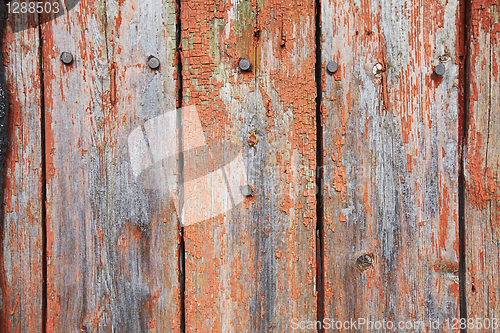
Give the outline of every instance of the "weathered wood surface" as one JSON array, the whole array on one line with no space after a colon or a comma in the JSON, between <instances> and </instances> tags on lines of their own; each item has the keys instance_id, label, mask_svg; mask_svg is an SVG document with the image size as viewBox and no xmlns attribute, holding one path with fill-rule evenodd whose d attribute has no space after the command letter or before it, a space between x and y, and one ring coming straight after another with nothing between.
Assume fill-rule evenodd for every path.
<instances>
[{"instance_id":1,"label":"weathered wood surface","mask_svg":"<svg viewBox=\"0 0 500 333\"><path fill-rule=\"evenodd\" d=\"M316 87L314 78L315 46L314 1L271 1L255 2L203 1L197 2L181 1L183 105L196 105L207 144L232 142L242 153L247 181L256 194L221 215L185 227L186 263L186 332L279 332L290 331L291 320L316 320L315 196L316 136L315 101ZM215 203L205 209L217 210L216 205L231 205L220 199L226 189L200 186L198 190L198 200ZM242 72L238 67L238 58L247 58L253 65L253 72ZM235 147L222 148L223 164L235 159ZM203 158L187 153L184 159L204 164ZM193 197L185 186L184 203ZM240 187L229 180L229 186ZM192 166L185 164L186 173Z\"/></svg>"},{"instance_id":2,"label":"weathered wood surface","mask_svg":"<svg viewBox=\"0 0 500 333\"><path fill-rule=\"evenodd\" d=\"M428 320L444 320L459 316L459 291L458 190L458 70L459 66L458 33L461 22L457 1L406 2L402 1L322 1L322 68L332 59L339 64L339 70L333 76L323 71L322 121L324 142L324 197L325 317L344 321L354 318L400 322L424 320L428 329ZM446 67L445 75L440 77L433 74L433 68L440 63ZM424 327L414 331L424 332Z\"/></svg>"},{"instance_id":3,"label":"weathered wood surface","mask_svg":"<svg viewBox=\"0 0 500 333\"><path fill-rule=\"evenodd\" d=\"M499 252L500 233L499 229L500 217L500 185L499 181L500 161L500 118L499 114L500 100L500 75L499 71L500 51L498 1L473 2L470 9L468 55L469 60L466 74L469 79L466 100L466 120L465 125L466 145L464 149L465 200L464 211L466 239L466 282L465 286L468 314L469 319L482 318L495 319L500 326L500 282L499 277L500 261ZM489 330L479 329L468 330L472 332L493 332Z\"/></svg>"},{"instance_id":4,"label":"weathered wood surface","mask_svg":"<svg viewBox=\"0 0 500 333\"><path fill-rule=\"evenodd\" d=\"M47 332L75 332L81 329L91 332L167 332L180 330L180 292L178 272L178 225L172 200L157 191L144 188L141 180L134 177L129 156L128 139L130 133L149 119L176 107L175 36L176 32L175 5L172 1L96 1L81 1L71 12L42 26L45 88L47 185L47 231L48 285ZM154 72L147 65L148 55L158 56L163 66ZM72 53L75 59L71 65L65 65L58 58L63 51Z\"/></svg>"},{"instance_id":5,"label":"weathered wood surface","mask_svg":"<svg viewBox=\"0 0 500 333\"><path fill-rule=\"evenodd\" d=\"M71 11L37 28L6 27L2 49L9 82L10 124L3 203L0 260L0 332L49 332L180 332L236 332L291 331L293 322L330 318L345 321L357 318L400 322L424 320L425 326L412 331L450 331L428 327L430 321L444 322L459 317L459 189L463 185L466 246L465 292L468 318L498 318L498 279L499 165L500 119L498 115L498 14L496 1L471 2L467 40L459 0L422 2L386 1L320 1L321 82L316 82L315 1L201 2L162 0L93 0L79 2ZM316 175L318 137L322 140L321 232L323 249L317 244ZM316 84L321 84L321 133L317 133ZM43 295L44 222L46 226L47 294ZM249 73L238 69L239 58L248 58L254 67ZM73 53L74 63L65 66L58 57L64 51ZM147 67L148 56L155 56L162 62L158 70ZM458 182L463 134L464 184ZM243 198L240 185L251 185L254 197ZM324 68L331 59L340 65L332 76ZM431 72L436 65L443 64L447 71L441 78ZM466 82L464 112L460 110L462 84ZM469 53L467 70L463 60L465 42ZM322 266L322 279L317 280L318 261ZM176 54L176 38L182 49Z\"/></svg>"},{"instance_id":6,"label":"weathered wood surface","mask_svg":"<svg viewBox=\"0 0 500 333\"><path fill-rule=\"evenodd\" d=\"M1 264L0 284L2 291L0 305L0 332L40 332L42 325L42 271L43 267L42 258L43 236L42 227L42 192L43 188L41 142L41 108L39 40L37 31L32 30L14 34L15 25L4 25L2 49L4 65L7 77L10 108L9 123L9 145L6 157L2 211L3 217L1 231L2 246L0 252ZM21 25L25 23L18 20L17 24Z\"/></svg>"}]
</instances>

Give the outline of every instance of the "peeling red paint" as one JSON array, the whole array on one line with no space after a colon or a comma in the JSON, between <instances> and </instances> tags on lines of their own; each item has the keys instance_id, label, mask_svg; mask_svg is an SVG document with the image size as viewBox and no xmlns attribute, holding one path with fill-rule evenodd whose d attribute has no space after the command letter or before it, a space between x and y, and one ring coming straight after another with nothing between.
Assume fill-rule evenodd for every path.
<instances>
[{"instance_id":1,"label":"peeling red paint","mask_svg":"<svg viewBox=\"0 0 500 333\"><path fill-rule=\"evenodd\" d=\"M458 238L457 198L458 178L452 171L458 164L450 165L450 159L456 162L458 157L446 145L446 141L457 141L457 122L452 121L457 103L452 94L457 78L446 78L438 82L431 73L436 61L446 54L453 60L457 57L456 42L442 42L443 36L455 37L462 24L458 14L450 14L459 9L456 3L400 3L389 9L364 1L360 3L327 1L322 3L322 12L328 15L328 25L322 25L324 59L331 57L340 64L343 73L338 77L324 76L322 112L328 117L322 121L325 151L330 158L325 160L325 221L331 221L334 233L328 232L325 239L326 285L331 283L334 293L327 300L327 313L341 320L348 320L354 311L358 317L385 318L387 298L397 304L393 319L425 318L425 311L440 312L440 318L456 316L458 307L458 294L453 293L452 281L442 272L431 276L432 288L423 278L432 261L455 255ZM374 268L360 274L353 266L353 250L363 252L377 253ZM437 304L447 303L451 298L456 306L455 310L445 311ZM432 295L432 311L420 293ZM409 296L411 290L419 290L415 296ZM352 292L347 297L342 294L347 290ZM431 190L437 197L429 196ZM445 43L444 51L439 48Z\"/></svg>"},{"instance_id":2,"label":"peeling red paint","mask_svg":"<svg viewBox=\"0 0 500 333\"><path fill-rule=\"evenodd\" d=\"M498 257L494 254L498 246L498 224L500 220L500 184L495 180L498 170L499 153L497 143L500 136L498 123L495 111L498 105L498 67L497 60L499 51L498 36L500 28L496 1L484 0L470 4L470 10L468 38L466 45L470 61L464 75L470 78L466 87L465 101L467 113L466 126L463 135L466 142L464 154L465 176L465 225L467 232L466 265L467 269L466 285L468 312L478 317L484 316L495 317L498 311L492 310L497 308L498 298L496 291L498 283L492 282L497 280Z\"/></svg>"},{"instance_id":3,"label":"peeling red paint","mask_svg":"<svg viewBox=\"0 0 500 333\"><path fill-rule=\"evenodd\" d=\"M288 3L267 2L263 5L257 2L232 4L217 1L209 3L183 2L181 6L184 89L184 105L196 104L208 143L235 140L235 135L252 114L262 114L266 125L258 129L251 128L243 137L242 146L265 150L266 164L260 167L265 175L276 170L277 185L283 189L282 193L256 187L256 197L245 199L245 205L237 208L241 217L236 221L229 217L218 217L186 229L185 236L187 257L186 306L187 310L186 323L187 331L206 330L206 318L210 318L211 330L220 330L230 324L239 331L259 330L259 322L252 319L235 322L224 316L221 306L227 301L238 305L238 313L250 313L248 300L260 304L256 313L262 313L264 304L274 304L275 300L269 299L260 289L260 284L247 281L258 281L265 272L262 263L263 258L257 243L266 244L272 240L270 232L285 232L287 237L272 253L279 263L276 277L278 300L290 300L310 310L292 315L298 317L314 313L316 301L313 295L299 291L303 283L314 285L316 273L314 249L315 217L315 192L312 186L315 182L316 154L315 130L316 130L314 97L316 88L314 80L314 8L312 2ZM278 220L252 220L250 211L263 209L261 195L276 202L271 209L280 213ZM232 228L240 232L257 223L269 223L262 235L244 233L244 243L241 236L232 235ZM237 62L239 58L247 58L253 65L252 72L240 72ZM298 272L296 266L303 264L296 259L296 255L309 257L305 273ZM235 117L235 105L239 105L242 111L240 116ZM221 279L221 274L226 274L229 286ZM285 327L285 321L273 323L278 327ZM235 259L238 255L246 258L245 263ZM297 63L292 55L300 55L302 59ZM300 50L307 50L311 56L302 55ZM223 28L214 31L215 24ZM302 25L309 21L309 29ZM188 311L196 307L198 312Z\"/></svg>"}]
</instances>

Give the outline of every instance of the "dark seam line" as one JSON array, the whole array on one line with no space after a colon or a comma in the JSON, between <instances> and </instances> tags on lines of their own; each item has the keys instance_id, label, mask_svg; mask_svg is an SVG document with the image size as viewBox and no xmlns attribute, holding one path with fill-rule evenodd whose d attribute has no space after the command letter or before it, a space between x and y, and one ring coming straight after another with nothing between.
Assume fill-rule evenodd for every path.
<instances>
[{"instance_id":1,"label":"dark seam line","mask_svg":"<svg viewBox=\"0 0 500 333\"><path fill-rule=\"evenodd\" d=\"M41 25L38 23L39 51L39 65L40 87L40 101L41 107L40 111L41 153L41 186L43 187L41 191L41 217L42 239L42 311L41 315L42 325L41 324L42 333L46 333L47 329L47 286L48 278L47 255L47 214L46 209L47 191L46 162L46 137L45 129L46 121L45 114L46 110L45 105L45 94L43 62L43 35Z\"/></svg>"},{"instance_id":2,"label":"dark seam line","mask_svg":"<svg viewBox=\"0 0 500 333\"><path fill-rule=\"evenodd\" d=\"M316 320L321 323L318 327L318 332L324 332L322 325L324 317L324 281L323 277L324 271L324 237L323 214L323 198L322 194L323 188L323 132L321 108L322 104L322 67L321 44L321 0L315 0L315 31L316 53L315 76L317 92L316 101L316 123L317 137L316 158L317 162L316 175L316 213L317 217L316 232L316 268L317 308Z\"/></svg>"},{"instance_id":3,"label":"dark seam line","mask_svg":"<svg viewBox=\"0 0 500 333\"><path fill-rule=\"evenodd\" d=\"M183 167L184 163L183 144L182 136L183 134L182 127L183 85L181 47L181 0L176 0L176 45L177 67L177 83L178 87L177 96L177 112L176 116L178 135L178 149L179 153L178 158L178 193L177 193L179 202L177 214L178 221L181 222L184 201L183 180ZM185 252L184 229L183 225L179 225L179 249L178 260L180 299L180 326L181 332L185 332L186 328L185 317L186 319L185 308L185 283L186 279L185 268Z\"/></svg>"},{"instance_id":4,"label":"dark seam line","mask_svg":"<svg viewBox=\"0 0 500 333\"><path fill-rule=\"evenodd\" d=\"M458 143L461 145L459 160L458 198L459 230L459 298L460 318L467 320L467 299L466 280L467 276L466 271L466 240L465 211L465 160L467 145L467 140L470 91L470 53L468 45L470 39L471 29L469 22L471 18L471 0L466 0L463 21L463 32L465 35L462 39L464 44L461 49L465 50L464 59L463 79L462 80L464 95L462 101L463 105L462 134L461 142ZM467 328L463 328L460 332L467 332Z\"/></svg>"},{"instance_id":5,"label":"dark seam line","mask_svg":"<svg viewBox=\"0 0 500 333\"><path fill-rule=\"evenodd\" d=\"M0 51L0 125L1 123L0 132L0 195L3 195L4 176L4 167L8 144L8 128L9 106L7 82L7 71L3 64L3 55ZM0 47L3 45L4 39L3 31L4 27L4 23L8 23L5 19L6 9L6 2L0 0ZM4 222L5 214L2 214L0 221L0 241L2 245L5 241L4 232L5 227ZM5 285L4 274L4 266L3 261L0 264L0 284ZM5 308L0 311L0 318L6 318ZM3 245L0 249L0 259L4 258ZM0 290L0 297L5 300L5 296L4 290ZM2 207L2 213L5 213L5 208L6 207Z\"/></svg>"}]
</instances>

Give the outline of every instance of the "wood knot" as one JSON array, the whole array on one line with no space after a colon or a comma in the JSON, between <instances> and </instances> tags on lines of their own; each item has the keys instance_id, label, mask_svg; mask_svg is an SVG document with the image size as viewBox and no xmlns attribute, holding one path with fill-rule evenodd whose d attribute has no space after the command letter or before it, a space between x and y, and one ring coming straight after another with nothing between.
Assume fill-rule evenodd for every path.
<instances>
[{"instance_id":1,"label":"wood knot","mask_svg":"<svg viewBox=\"0 0 500 333\"><path fill-rule=\"evenodd\" d=\"M369 253L370 254L364 254L358 257L356 263L359 269L363 271L366 270L372 266L374 262L373 254Z\"/></svg>"},{"instance_id":2,"label":"wood knot","mask_svg":"<svg viewBox=\"0 0 500 333\"><path fill-rule=\"evenodd\" d=\"M81 325L80 328L81 331L83 332L87 332L87 327L85 325Z\"/></svg>"},{"instance_id":3,"label":"wood knot","mask_svg":"<svg viewBox=\"0 0 500 333\"><path fill-rule=\"evenodd\" d=\"M255 147L257 145L258 141L255 131L254 130L249 133L248 142L248 144L253 147Z\"/></svg>"},{"instance_id":4,"label":"wood knot","mask_svg":"<svg viewBox=\"0 0 500 333\"><path fill-rule=\"evenodd\" d=\"M260 36L260 29L256 27L255 27L253 31L253 37L256 39L254 40L259 40Z\"/></svg>"},{"instance_id":5,"label":"wood knot","mask_svg":"<svg viewBox=\"0 0 500 333\"><path fill-rule=\"evenodd\" d=\"M286 36L282 36L281 38L280 47L283 48L286 46L286 41L287 43Z\"/></svg>"}]
</instances>

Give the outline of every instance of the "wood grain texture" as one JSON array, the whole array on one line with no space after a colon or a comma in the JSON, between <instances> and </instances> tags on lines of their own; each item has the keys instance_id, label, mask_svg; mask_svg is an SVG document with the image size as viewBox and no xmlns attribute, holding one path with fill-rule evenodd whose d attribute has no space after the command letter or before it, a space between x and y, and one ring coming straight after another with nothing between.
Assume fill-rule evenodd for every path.
<instances>
[{"instance_id":1,"label":"wood grain texture","mask_svg":"<svg viewBox=\"0 0 500 333\"><path fill-rule=\"evenodd\" d=\"M197 202L214 212L221 206L233 208L185 228L186 260L186 332L290 332L292 320L316 320L316 216L315 181L316 151L315 83L314 79L315 45L314 1L195 1L181 1L182 74L184 95L183 106L196 105L207 145L232 143L239 148L224 148L220 151L224 164L238 160L233 156L241 151L247 183L254 189L255 195L232 207L225 197L226 191L237 190L232 194L237 197L239 184L230 179L226 187L199 186ZM210 173L210 182L216 182L217 174L202 157L188 152L184 159L201 166L200 176ZM247 58L253 65L252 72L242 72L238 67L239 58ZM184 188L184 208L192 203L193 193ZM194 167L186 163L184 174Z\"/></svg>"},{"instance_id":2,"label":"wood grain texture","mask_svg":"<svg viewBox=\"0 0 500 333\"><path fill-rule=\"evenodd\" d=\"M41 26L41 42L38 28L18 29L8 24L1 48L7 70L10 108L9 141L3 197L0 260L0 332L43 332L43 297L47 297L46 332L180 332L184 300L186 332L288 332L295 322L317 320L316 165L315 1L225 1L180 1L180 9L173 0L80 0L73 10ZM500 151L498 47L499 15L496 0L470 1L464 133L460 118L463 27L459 1L321 0L321 29L323 173L323 240L324 318L346 321L357 318L398 322L416 322L414 328L398 328L398 332L446 331L445 320L459 317L459 237L458 233L459 159L463 133L464 145L467 317L499 319L499 295ZM42 295L43 199L46 184L47 295ZM58 57L64 51L73 53L74 63L65 66ZM254 67L247 73L238 67L239 58L248 58ZM334 75L323 70L330 59L340 64ZM243 199L240 186L249 184L255 195ZM150 55L161 61L158 70L147 66ZM442 77L431 72L440 63L447 69ZM176 54L176 28L180 29L181 52ZM181 298L183 272L185 276L185 300ZM441 328L430 327L430 322L440 322ZM178 244L185 243L185 255Z\"/></svg>"},{"instance_id":3,"label":"wood grain texture","mask_svg":"<svg viewBox=\"0 0 500 333\"><path fill-rule=\"evenodd\" d=\"M471 16L468 41L469 59L467 74L469 79L466 100L467 113L466 126L466 146L464 150L465 195L466 264L466 289L468 318L484 318L500 320L500 285L498 274L500 265L499 250L500 232L498 228L500 221L500 185L499 181L500 161L500 118L499 114L500 98L500 75L499 71L500 51L498 1L472 1L470 11ZM493 332L492 330L479 329L468 330L472 332Z\"/></svg>"},{"instance_id":4,"label":"wood grain texture","mask_svg":"<svg viewBox=\"0 0 500 333\"><path fill-rule=\"evenodd\" d=\"M10 107L8 136L9 140L5 166L2 213L2 223L0 229L1 248L0 253L0 285L1 289L0 310L0 332L41 332L42 322L42 195L43 184L42 175L41 132L41 105L39 44L38 31L33 29L27 30L20 33L14 33L16 26L24 24L22 20L14 22L9 19L4 26L2 46L3 60L2 66L6 69L8 94Z\"/></svg>"},{"instance_id":5,"label":"wood grain texture","mask_svg":"<svg viewBox=\"0 0 500 333\"><path fill-rule=\"evenodd\" d=\"M339 63L339 70L333 75L323 72L322 118L324 143L324 164L325 288L325 317L344 321L356 318L391 321L396 324L400 321L424 321L424 327L406 331L423 332L430 328L428 320L444 320L459 316L458 262L459 258L458 215L458 58L457 49L460 20L457 1L322 1L322 68L332 59ZM433 67L441 63L447 68L443 77L433 74Z\"/></svg>"},{"instance_id":6,"label":"wood grain texture","mask_svg":"<svg viewBox=\"0 0 500 333\"><path fill-rule=\"evenodd\" d=\"M134 177L129 154L129 135L146 121L176 107L175 4L171 1L151 0L138 2L128 1L82 1L70 12L42 26L46 116L48 301L47 332L75 332L82 329L92 332L167 332L180 330L180 301L178 273L178 226L172 199L156 191L145 188L142 179ZM147 66L148 55L155 55L162 63L160 70L154 71ZM73 53L74 62L66 66L58 59L62 51Z\"/></svg>"}]
</instances>

